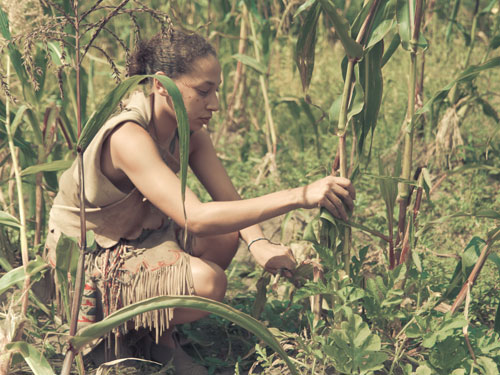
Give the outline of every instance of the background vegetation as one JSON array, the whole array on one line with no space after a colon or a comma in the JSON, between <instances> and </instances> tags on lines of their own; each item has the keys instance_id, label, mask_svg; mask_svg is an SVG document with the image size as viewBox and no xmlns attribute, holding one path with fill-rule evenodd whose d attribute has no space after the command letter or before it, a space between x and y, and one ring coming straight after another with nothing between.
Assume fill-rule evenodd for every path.
<instances>
[{"instance_id":1,"label":"background vegetation","mask_svg":"<svg viewBox=\"0 0 500 375\"><path fill-rule=\"evenodd\" d=\"M261 321L261 325L235 311L207 304L217 315L181 328L190 341L189 352L214 373L286 373L291 370L303 374L498 374L500 370L500 309L498 244L500 211L500 94L500 4L499 0L409 1L274 0L134 1L2 0L0 18L0 99L0 252L1 280L0 373L50 373L66 371L94 373L96 369L70 358L62 371L68 336L76 336L70 318L57 317L52 306L42 304L30 289L48 268L42 257L49 208L57 190L57 177L82 151L93 130L133 85L125 79L126 56L140 37L147 38L172 24L204 35L216 46L224 73L220 93L221 109L209 125L215 145L236 187L245 198L303 184L332 172L351 177L357 190L356 208L347 226L320 212L297 211L263 224L268 237L291 246L301 264L293 279L272 278L254 265L243 247L228 272L230 286L225 303ZM126 362L107 371L169 373L152 364ZM78 253L93 245L90 236L88 243L72 246L75 257L57 272L73 272L68 289L75 288ZM210 197L190 174L187 183L204 201ZM78 301L78 293L67 293L66 316L72 316L69 300ZM152 302L153 309L160 303L205 303L184 300ZM111 87L120 82L119 90L110 95Z\"/></svg>"}]
</instances>

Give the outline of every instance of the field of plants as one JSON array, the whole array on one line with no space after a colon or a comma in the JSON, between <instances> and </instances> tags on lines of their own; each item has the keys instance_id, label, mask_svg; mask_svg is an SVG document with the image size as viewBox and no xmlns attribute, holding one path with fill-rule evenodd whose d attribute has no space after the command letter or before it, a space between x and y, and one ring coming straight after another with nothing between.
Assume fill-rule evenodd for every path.
<instances>
[{"instance_id":1,"label":"field of plants","mask_svg":"<svg viewBox=\"0 0 500 375\"><path fill-rule=\"evenodd\" d=\"M172 368L137 359L94 368L80 352L85 345L142 312L169 307L194 307L214 313L207 318L178 328L189 342L185 350L213 374L489 374L500 374L500 41L500 0L187 0L0 0L0 374L172 374ZM95 246L92 233L82 226L82 241L64 237L58 244L56 272L61 283L61 315L35 293L38 280L52 271L43 256L49 210L58 188L58 176L76 159L80 160L94 134L145 76L125 77L126 61L138 40L168 29L169 25L204 35L217 49L224 79L219 92L221 110L213 116L209 129L217 151L239 193L245 198L306 184L329 174L350 178L356 189L356 206L346 223L321 210L297 210L262 224L267 237L290 246L299 264L291 278L265 273L252 259L243 242L227 274L229 285L224 304L190 296L153 298L121 310L77 332L76 322L83 284L84 253ZM210 196L187 168L189 133L184 106L171 79L157 75L174 100L181 142L181 181L206 202Z\"/></svg>"}]
</instances>

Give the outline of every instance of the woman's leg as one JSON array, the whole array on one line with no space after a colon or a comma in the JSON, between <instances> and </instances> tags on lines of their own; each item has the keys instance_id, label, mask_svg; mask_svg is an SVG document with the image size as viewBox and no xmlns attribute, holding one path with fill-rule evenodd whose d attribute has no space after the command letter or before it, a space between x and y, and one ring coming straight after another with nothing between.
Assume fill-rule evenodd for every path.
<instances>
[{"instance_id":1,"label":"woman's leg","mask_svg":"<svg viewBox=\"0 0 500 375\"><path fill-rule=\"evenodd\" d=\"M231 234L198 238L194 238L193 249L193 256L190 256L190 261L195 291L195 295L218 301L222 301L226 292L227 284L227 279L224 271L230 263L236 252L238 244L238 233L231 233ZM208 315L209 313L197 310L182 308L175 308L172 319L170 322L172 328L166 331L160 338L160 344L175 348L175 344L172 337L172 330L173 326L198 320Z\"/></svg>"},{"instance_id":2,"label":"woman's leg","mask_svg":"<svg viewBox=\"0 0 500 375\"><path fill-rule=\"evenodd\" d=\"M239 242L239 236L238 232L228 233L229 234L200 237L195 237L193 241L193 256L215 263L225 270L231 262L237 251Z\"/></svg>"}]
</instances>

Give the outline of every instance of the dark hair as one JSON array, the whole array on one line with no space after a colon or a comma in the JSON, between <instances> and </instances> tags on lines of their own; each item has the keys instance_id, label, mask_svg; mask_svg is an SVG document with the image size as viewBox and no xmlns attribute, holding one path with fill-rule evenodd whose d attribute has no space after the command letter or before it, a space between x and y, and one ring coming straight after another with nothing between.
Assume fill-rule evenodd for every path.
<instances>
[{"instance_id":1,"label":"dark hair","mask_svg":"<svg viewBox=\"0 0 500 375\"><path fill-rule=\"evenodd\" d=\"M153 74L159 71L163 72L170 78L174 79L183 74L190 72L192 63L197 59L209 55L217 56L215 50L206 39L199 35L192 33L187 33L181 30L174 29L167 33L158 33L148 41L141 41L137 44L135 52L130 57L127 66L127 72L128 76L149 74Z\"/></svg>"}]
</instances>

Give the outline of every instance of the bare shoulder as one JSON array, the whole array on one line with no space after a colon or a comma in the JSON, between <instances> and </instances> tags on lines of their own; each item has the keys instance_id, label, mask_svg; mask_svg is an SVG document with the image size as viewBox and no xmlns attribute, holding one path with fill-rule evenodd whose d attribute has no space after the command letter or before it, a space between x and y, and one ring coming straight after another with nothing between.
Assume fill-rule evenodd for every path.
<instances>
[{"instance_id":1,"label":"bare shoulder","mask_svg":"<svg viewBox=\"0 0 500 375\"><path fill-rule=\"evenodd\" d=\"M204 128L196 131L191 135L190 140L190 154L210 152L216 153L209 133L206 128Z\"/></svg>"},{"instance_id":2,"label":"bare shoulder","mask_svg":"<svg viewBox=\"0 0 500 375\"><path fill-rule=\"evenodd\" d=\"M155 160L161 160L155 144L149 133L141 126L133 122L125 122L114 130L107 139L104 145L101 158L102 167L104 172L116 178L118 177L117 172L121 171L126 173L131 168L139 168L143 165L151 162Z\"/></svg>"}]
</instances>

